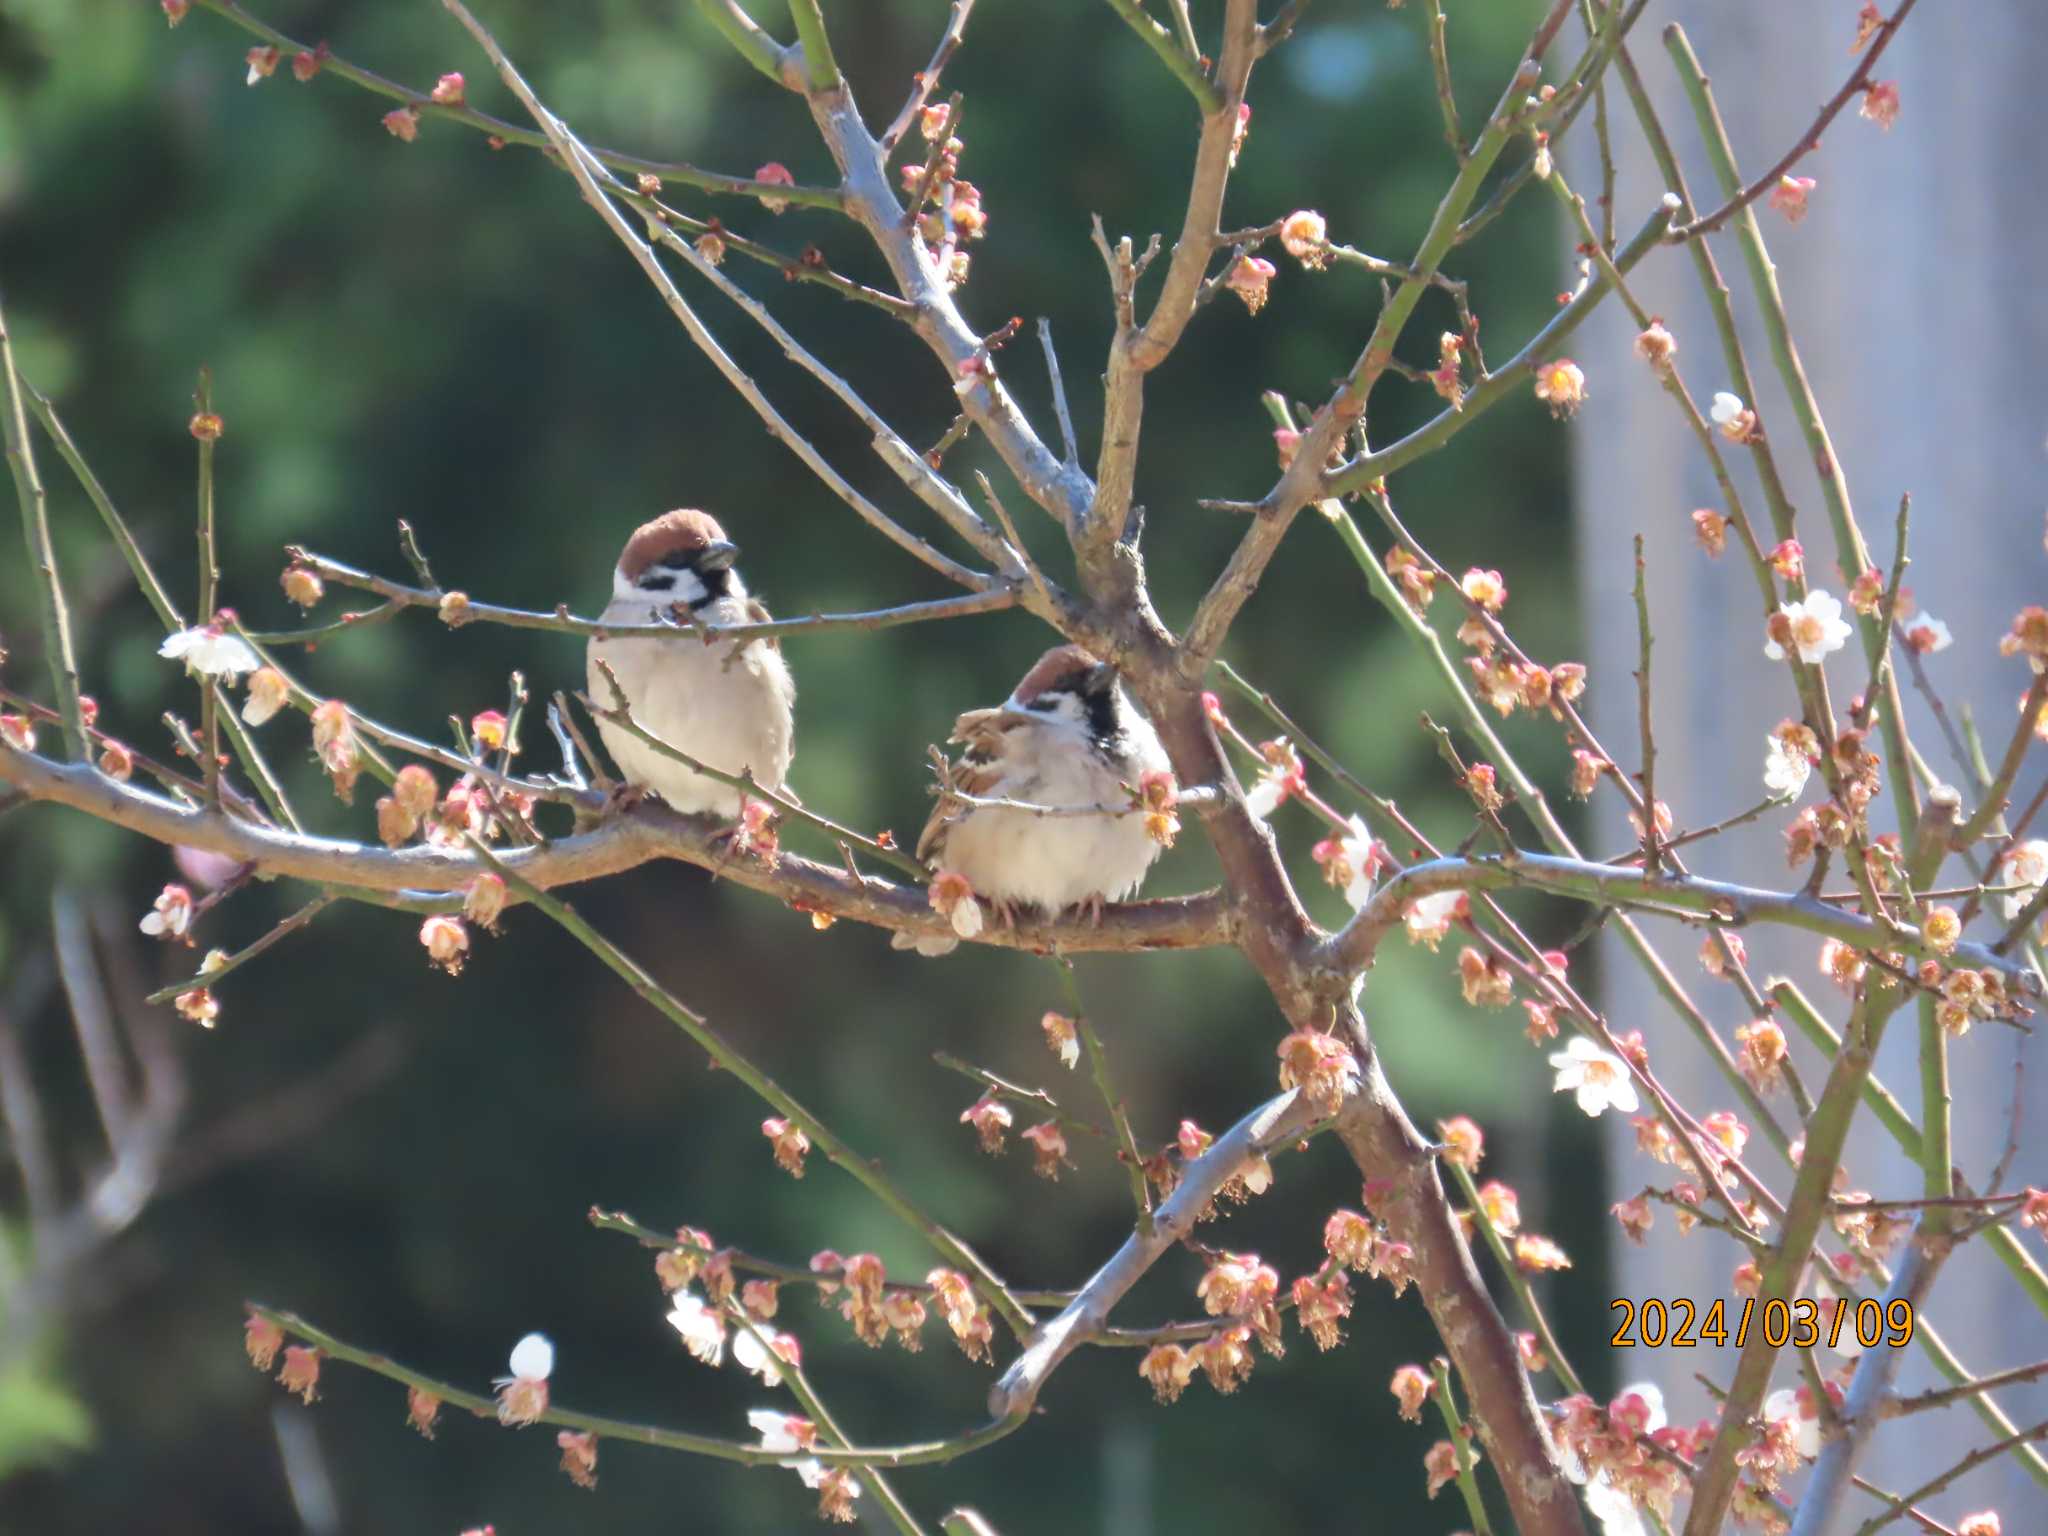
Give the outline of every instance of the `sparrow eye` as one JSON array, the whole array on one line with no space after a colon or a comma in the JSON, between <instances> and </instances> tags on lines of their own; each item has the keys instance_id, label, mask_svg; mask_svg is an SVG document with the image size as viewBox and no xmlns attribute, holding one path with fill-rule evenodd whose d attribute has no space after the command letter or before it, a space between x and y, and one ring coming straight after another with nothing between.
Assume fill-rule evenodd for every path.
<instances>
[{"instance_id":1,"label":"sparrow eye","mask_svg":"<svg viewBox=\"0 0 2048 1536\"><path fill-rule=\"evenodd\" d=\"M1056 701L1051 694L1043 694L1025 702L1025 706L1028 710L1043 712L1051 712L1056 706Z\"/></svg>"},{"instance_id":2,"label":"sparrow eye","mask_svg":"<svg viewBox=\"0 0 2048 1536\"><path fill-rule=\"evenodd\" d=\"M673 575L657 572L649 572L642 575L637 584L643 589L651 591L669 591L674 587L675 579Z\"/></svg>"}]
</instances>

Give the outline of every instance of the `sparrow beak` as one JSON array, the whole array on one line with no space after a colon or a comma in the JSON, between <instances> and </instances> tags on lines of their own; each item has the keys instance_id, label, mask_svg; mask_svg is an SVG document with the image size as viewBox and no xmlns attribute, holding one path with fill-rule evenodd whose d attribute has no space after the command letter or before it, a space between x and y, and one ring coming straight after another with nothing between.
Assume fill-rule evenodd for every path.
<instances>
[{"instance_id":1,"label":"sparrow beak","mask_svg":"<svg viewBox=\"0 0 2048 1536\"><path fill-rule=\"evenodd\" d=\"M729 540L718 539L707 543L699 553L696 563L701 571L718 571L729 569L736 561L740 552L738 546Z\"/></svg>"}]
</instances>

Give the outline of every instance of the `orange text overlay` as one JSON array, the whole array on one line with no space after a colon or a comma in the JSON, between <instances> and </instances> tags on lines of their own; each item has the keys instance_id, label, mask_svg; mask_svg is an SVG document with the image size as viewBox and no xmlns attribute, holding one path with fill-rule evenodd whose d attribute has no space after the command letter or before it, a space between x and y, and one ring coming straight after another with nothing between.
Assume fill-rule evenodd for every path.
<instances>
[{"instance_id":1,"label":"orange text overlay","mask_svg":"<svg viewBox=\"0 0 2048 1536\"><path fill-rule=\"evenodd\" d=\"M1744 1298L1738 1301L1714 1300L1703 1305L1687 1298L1634 1300L1620 1297L1609 1304L1619 1321L1610 1341L1614 1347L1692 1348L1704 1345L1744 1347L1755 1330L1769 1347L1841 1347L1846 1339L1863 1348L1902 1347L1912 1340L1915 1323L1912 1303L1902 1298L1886 1303L1871 1299Z\"/></svg>"}]
</instances>

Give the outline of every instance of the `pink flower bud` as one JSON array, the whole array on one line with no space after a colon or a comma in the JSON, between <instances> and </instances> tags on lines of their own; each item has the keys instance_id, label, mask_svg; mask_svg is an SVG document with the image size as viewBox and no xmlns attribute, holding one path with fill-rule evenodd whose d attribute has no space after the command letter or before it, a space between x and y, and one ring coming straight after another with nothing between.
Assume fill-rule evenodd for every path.
<instances>
[{"instance_id":1,"label":"pink flower bud","mask_svg":"<svg viewBox=\"0 0 2048 1536\"><path fill-rule=\"evenodd\" d=\"M1786 175L1781 176L1769 195L1768 204L1771 209L1782 214L1788 222L1796 224L1803 219L1807 211L1808 195L1817 184L1814 178Z\"/></svg>"},{"instance_id":2,"label":"pink flower bud","mask_svg":"<svg viewBox=\"0 0 2048 1536\"><path fill-rule=\"evenodd\" d=\"M507 898L506 886L502 877L491 871L484 871L473 878L465 894L464 917L495 933L497 921L505 906Z\"/></svg>"},{"instance_id":3,"label":"pink flower bud","mask_svg":"<svg viewBox=\"0 0 2048 1536\"><path fill-rule=\"evenodd\" d=\"M1283 249L1310 270L1318 270L1325 266L1329 259L1326 221L1320 213L1312 210L1299 210L1289 215L1281 225L1280 238Z\"/></svg>"},{"instance_id":4,"label":"pink flower bud","mask_svg":"<svg viewBox=\"0 0 2048 1536\"><path fill-rule=\"evenodd\" d=\"M1897 81L1887 81L1871 85L1866 90L1859 111L1862 116L1877 123L1882 129L1889 130L1897 120L1900 110L1900 93Z\"/></svg>"},{"instance_id":5,"label":"pink flower bud","mask_svg":"<svg viewBox=\"0 0 2048 1536\"><path fill-rule=\"evenodd\" d=\"M443 1401L434 1394L417 1386L410 1386L407 1395L407 1424L425 1438L431 1440L435 1437L436 1423Z\"/></svg>"},{"instance_id":6,"label":"pink flower bud","mask_svg":"<svg viewBox=\"0 0 2048 1536\"><path fill-rule=\"evenodd\" d=\"M494 709L478 713L470 721L471 731L477 745L485 750L496 751L506 747L508 724L506 716L500 711Z\"/></svg>"},{"instance_id":7,"label":"pink flower bud","mask_svg":"<svg viewBox=\"0 0 2048 1536\"><path fill-rule=\"evenodd\" d=\"M294 1345L284 1348L284 1360L277 1379L286 1390L299 1396L304 1403L311 1404L316 1398L322 1355L318 1348Z\"/></svg>"},{"instance_id":8,"label":"pink flower bud","mask_svg":"<svg viewBox=\"0 0 2048 1536\"><path fill-rule=\"evenodd\" d=\"M1238 258L1226 277L1226 286L1240 297L1249 312L1255 314L1263 307L1267 299L1269 285L1277 270L1272 263L1258 257L1246 255Z\"/></svg>"},{"instance_id":9,"label":"pink flower bud","mask_svg":"<svg viewBox=\"0 0 2048 1536\"><path fill-rule=\"evenodd\" d=\"M314 606L324 597L324 584L317 572L302 564L293 564L286 569L281 578L281 585L288 600L306 610Z\"/></svg>"},{"instance_id":10,"label":"pink flower bud","mask_svg":"<svg viewBox=\"0 0 2048 1536\"><path fill-rule=\"evenodd\" d=\"M1569 358L1561 358L1542 365L1536 370L1535 393L1537 398L1549 406L1554 417L1565 421L1573 416L1587 397L1586 379L1582 370Z\"/></svg>"},{"instance_id":11,"label":"pink flower bud","mask_svg":"<svg viewBox=\"0 0 2048 1536\"><path fill-rule=\"evenodd\" d=\"M285 1334L276 1323L252 1310L248 1314L245 1324L245 1349L251 1362L258 1371L268 1372L274 1363L278 1352L284 1346Z\"/></svg>"},{"instance_id":12,"label":"pink flower bud","mask_svg":"<svg viewBox=\"0 0 2048 1536\"><path fill-rule=\"evenodd\" d=\"M458 918L436 913L425 920L420 931L420 941L427 951L430 963L452 976L459 975L469 952L469 940L466 928Z\"/></svg>"},{"instance_id":13,"label":"pink flower bud","mask_svg":"<svg viewBox=\"0 0 2048 1536\"><path fill-rule=\"evenodd\" d=\"M794 186L794 178L788 169L779 162L771 161L759 167L755 172L754 180L769 185ZM788 200L769 196L761 196L760 202L771 214L780 215L790 206Z\"/></svg>"},{"instance_id":14,"label":"pink flower bud","mask_svg":"<svg viewBox=\"0 0 2048 1536\"><path fill-rule=\"evenodd\" d=\"M439 105L448 106L460 106L465 104L465 80L461 72L449 72L440 76L430 94L430 100Z\"/></svg>"}]
</instances>

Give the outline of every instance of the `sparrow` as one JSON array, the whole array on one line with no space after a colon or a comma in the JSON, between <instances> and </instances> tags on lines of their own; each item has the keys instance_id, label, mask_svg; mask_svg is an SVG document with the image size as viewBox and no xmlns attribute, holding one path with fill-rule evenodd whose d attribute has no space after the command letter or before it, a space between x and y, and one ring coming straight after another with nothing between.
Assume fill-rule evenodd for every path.
<instances>
[{"instance_id":1,"label":"sparrow","mask_svg":"<svg viewBox=\"0 0 2048 1536\"><path fill-rule=\"evenodd\" d=\"M681 629L674 637L592 637L586 650L589 696L602 707L614 699L598 663L607 663L630 701L632 718L646 730L710 767L735 775L747 772L763 790L782 791L793 756L794 679L772 638L713 645ZM735 565L739 551L715 519L702 510L673 510L637 528L623 548L601 624L638 625L694 619L715 625L766 622L769 611L750 595ZM741 792L665 757L618 725L598 719L602 739L629 787L653 791L678 812L740 816Z\"/></svg>"},{"instance_id":2,"label":"sparrow","mask_svg":"<svg viewBox=\"0 0 2048 1536\"><path fill-rule=\"evenodd\" d=\"M965 749L943 772L940 800L917 842L916 856L939 871L958 873L1009 925L1019 904L1053 914L1078 906L1099 923L1103 902L1123 899L1137 890L1161 849L1138 814L1044 816L1007 808L963 806L945 792L1053 807L1124 806L1146 773L1167 771L1169 762L1152 725L1124 691L1114 668L1069 644L1049 650L1028 670L1004 704L959 715L949 740ZM929 954L949 953L955 941L897 934L892 944Z\"/></svg>"}]
</instances>

